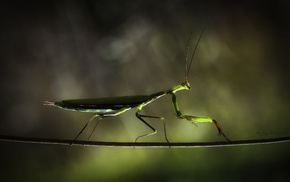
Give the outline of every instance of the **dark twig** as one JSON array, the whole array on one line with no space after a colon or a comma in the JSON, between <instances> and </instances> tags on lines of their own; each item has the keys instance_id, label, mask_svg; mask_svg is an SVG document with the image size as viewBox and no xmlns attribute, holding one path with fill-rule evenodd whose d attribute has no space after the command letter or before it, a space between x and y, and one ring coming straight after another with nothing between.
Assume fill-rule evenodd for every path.
<instances>
[{"instance_id":1,"label":"dark twig","mask_svg":"<svg viewBox=\"0 0 290 182\"><path fill-rule=\"evenodd\" d=\"M215 147L238 146L248 145L269 144L290 142L290 137L284 137L280 138L265 139L251 140L243 140L227 142L228 141L218 142L206 142L184 143L158 143L160 142L153 143L125 142L110 142L88 141L75 141L73 146L83 146L106 147L115 147L138 148L169 148L167 147L176 148L192 148L211 147ZM0 141L12 142L25 143L48 144L53 145L65 145L69 146L73 141L73 140L48 139L42 138L36 138L20 137L0 135Z\"/></svg>"}]
</instances>

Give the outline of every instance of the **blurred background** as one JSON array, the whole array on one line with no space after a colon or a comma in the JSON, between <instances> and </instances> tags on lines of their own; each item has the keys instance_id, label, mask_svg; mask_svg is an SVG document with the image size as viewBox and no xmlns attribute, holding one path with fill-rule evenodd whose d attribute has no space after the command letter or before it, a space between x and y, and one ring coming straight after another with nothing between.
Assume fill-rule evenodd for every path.
<instances>
[{"instance_id":1,"label":"blurred background","mask_svg":"<svg viewBox=\"0 0 290 182\"><path fill-rule=\"evenodd\" d=\"M246 140L290 136L289 121L289 56L289 11L290 5L289 1L254 1L248 2L188 1L184 0L174 1L116 1L112 0L100 1L87 0L81 1L60 0L47 2L37 1L2 1L0 8L0 37L1 109L0 134L27 137L65 139L73 139L93 114L66 111L43 105L44 100L56 101L70 99L149 94L170 88L184 81L184 68L187 40L193 31L190 46L191 53L204 27L206 28L196 53L189 77L192 90L177 93L180 108L183 114L212 117L218 121L226 135L232 140ZM253 146L188 149L143 149L76 147L1 142L1 162L0 179L8 181L158 181L287 181L289 177L290 143ZM210 123L195 126L186 121L175 119L170 96L166 96L143 108L142 114L165 117L167 125L167 134L170 142L203 142L224 141L224 138L217 135L216 127ZM90 140L101 141L132 142L138 136L152 131L135 117L135 108L117 117L103 119ZM158 131L156 135L140 139L140 142L165 142L162 121L146 119ZM93 122L78 139L86 140L93 128Z\"/></svg>"}]
</instances>

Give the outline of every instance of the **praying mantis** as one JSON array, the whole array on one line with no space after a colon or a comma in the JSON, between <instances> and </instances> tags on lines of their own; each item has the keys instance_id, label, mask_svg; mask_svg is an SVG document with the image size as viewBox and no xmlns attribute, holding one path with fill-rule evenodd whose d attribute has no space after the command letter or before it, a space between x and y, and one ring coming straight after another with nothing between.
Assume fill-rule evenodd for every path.
<instances>
[{"instance_id":1,"label":"praying mantis","mask_svg":"<svg viewBox=\"0 0 290 182\"><path fill-rule=\"evenodd\" d=\"M171 95L172 99L173 107L175 114L178 119L183 119L191 122L195 124L201 123L205 123L209 122L214 123L218 130L219 134L223 136L227 141L230 141L222 131L220 126L216 120L209 117L197 116L183 115L180 110L177 101L176 92L183 90L190 90L191 87L188 81L190 70L191 65L199 43L204 32L205 28L204 28L198 39L188 65L188 56L190 39L191 35L190 35L187 46L185 66L185 82L168 89L155 93L148 95L123 96L119 97L95 98L85 99L81 99L63 100L59 102L48 101L44 101L44 105L54 106L66 110L84 112L90 113L94 113L94 115L85 125L79 133L75 138L72 143L73 144L82 133L89 124L94 118L98 118L97 123L95 126L88 139L89 139L97 126L100 120L107 117L112 117L117 116L133 108L137 107L135 116L154 132L138 136L135 140L136 143L139 138L145 137L156 134L158 131L145 121L144 118L158 119L163 121L165 139L169 143L166 132L165 121L163 117L144 115L140 114L143 107L162 97L166 95Z\"/></svg>"}]
</instances>

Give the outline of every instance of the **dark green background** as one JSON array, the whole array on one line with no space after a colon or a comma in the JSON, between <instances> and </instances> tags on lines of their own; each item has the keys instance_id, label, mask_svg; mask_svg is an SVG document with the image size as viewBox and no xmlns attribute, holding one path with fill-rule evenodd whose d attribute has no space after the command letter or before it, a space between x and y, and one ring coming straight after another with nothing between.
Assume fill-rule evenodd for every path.
<instances>
[{"instance_id":1,"label":"dark green background","mask_svg":"<svg viewBox=\"0 0 290 182\"><path fill-rule=\"evenodd\" d=\"M177 93L181 110L184 114L188 114L213 117L219 122L226 135L232 140L271 138L289 136L289 71L289 11L290 3L286 1L255 1L239 3L219 1L72 1L2 1L0 6L1 114L0 133L5 135L65 139L73 139L88 120L92 114L65 111L42 105L44 100L57 100L77 98L106 97L152 93L172 87L184 81L184 65L187 43L190 32L192 32L191 52L205 24L207 27L198 48L192 67L189 79L193 90ZM289 159L290 145L286 143L267 145L220 148L178 149L134 149L112 148L76 147L13 143L1 142L0 159L0 181L189 181L287 181L289 177ZM143 114L162 116L166 118L168 138L173 142L192 142L223 141L213 124L204 124L197 127L186 121L176 119L172 107L170 95L147 106L142 110ZM121 116L105 119L100 123L91 140L132 142L138 136L151 131L135 117L135 110L131 110ZM165 141L161 121L146 119L159 131L156 135L139 140L146 142ZM93 128L93 123L79 138L85 140Z\"/></svg>"}]
</instances>

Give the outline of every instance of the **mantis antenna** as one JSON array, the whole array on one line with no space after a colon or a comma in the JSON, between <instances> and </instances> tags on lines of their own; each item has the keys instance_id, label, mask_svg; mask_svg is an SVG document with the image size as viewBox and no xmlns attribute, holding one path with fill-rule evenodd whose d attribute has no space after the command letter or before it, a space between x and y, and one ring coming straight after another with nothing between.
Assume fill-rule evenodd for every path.
<instances>
[{"instance_id":1,"label":"mantis antenna","mask_svg":"<svg viewBox=\"0 0 290 182\"><path fill-rule=\"evenodd\" d=\"M190 36L188 42L186 54L185 72L185 81L188 82L188 79L190 71L191 65L193 61L193 58L197 49L198 46L201 38L206 28L206 26L205 26L201 34L200 35L195 47L192 55L190 61L189 65L188 63L188 59L189 45L192 33L191 31Z\"/></svg>"}]
</instances>

